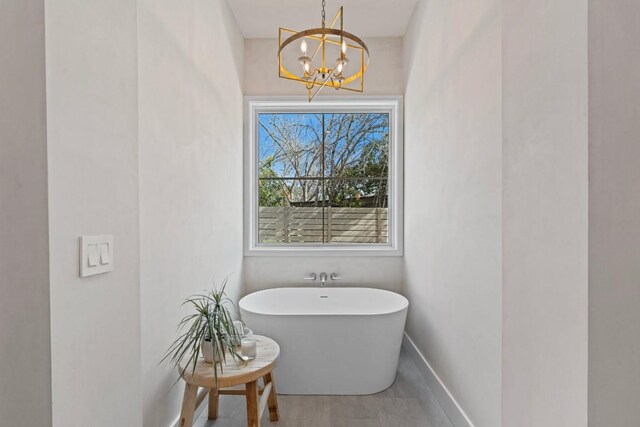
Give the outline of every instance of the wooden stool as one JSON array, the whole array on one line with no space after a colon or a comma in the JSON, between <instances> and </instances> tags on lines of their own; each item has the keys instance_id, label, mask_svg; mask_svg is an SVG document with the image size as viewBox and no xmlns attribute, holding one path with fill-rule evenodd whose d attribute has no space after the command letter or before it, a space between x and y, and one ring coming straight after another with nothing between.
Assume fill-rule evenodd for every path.
<instances>
[{"instance_id":1,"label":"wooden stool","mask_svg":"<svg viewBox=\"0 0 640 427\"><path fill-rule=\"evenodd\" d=\"M277 343L273 340L264 336L254 335L257 340L257 358L245 363L237 362L227 355L226 364L217 364L218 376L217 385L212 365L201 360L196 363L195 373L190 366L181 376L186 382L181 412L180 426L192 426L194 413L196 409L208 394L209 398L208 419L217 419L218 413L219 395L245 395L247 408L247 427L259 427L262 413L268 404L270 420L276 422L279 418L279 413L275 385L272 371L275 366L280 351ZM262 377L264 382L264 387L260 388L257 381ZM238 388L230 389L228 388L243 385L244 389ZM181 373L183 367L179 367ZM203 389L198 391L199 386Z\"/></svg>"}]
</instances>

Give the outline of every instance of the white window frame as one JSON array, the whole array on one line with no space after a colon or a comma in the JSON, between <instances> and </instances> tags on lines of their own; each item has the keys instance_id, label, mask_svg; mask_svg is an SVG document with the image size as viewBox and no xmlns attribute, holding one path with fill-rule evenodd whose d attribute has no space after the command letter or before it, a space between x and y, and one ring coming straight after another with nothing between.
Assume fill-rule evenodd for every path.
<instances>
[{"instance_id":1,"label":"white window frame","mask_svg":"<svg viewBox=\"0 0 640 427\"><path fill-rule=\"evenodd\" d=\"M318 97L310 104L305 97L245 97L244 116L244 251L245 256L399 256L403 254L403 98L399 96L371 97L332 97ZM257 171L258 157L257 143L258 127L258 114L263 113L320 112L385 112L389 114L389 179L388 188L389 242L385 244L321 244L258 244L258 175Z\"/></svg>"}]
</instances>

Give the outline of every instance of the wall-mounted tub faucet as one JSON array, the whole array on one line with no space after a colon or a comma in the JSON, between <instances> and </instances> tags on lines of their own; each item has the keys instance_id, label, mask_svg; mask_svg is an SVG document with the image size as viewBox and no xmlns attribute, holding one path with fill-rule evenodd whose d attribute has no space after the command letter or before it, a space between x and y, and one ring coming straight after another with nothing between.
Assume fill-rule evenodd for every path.
<instances>
[{"instance_id":1,"label":"wall-mounted tub faucet","mask_svg":"<svg viewBox=\"0 0 640 427\"><path fill-rule=\"evenodd\" d=\"M328 276L326 272L321 272L319 276L320 281L321 283L321 287L325 287L325 284L328 278Z\"/></svg>"},{"instance_id":2,"label":"wall-mounted tub faucet","mask_svg":"<svg viewBox=\"0 0 640 427\"><path fill-rule=\"evenodd\" d=\"M321 287L325 287L326 283L329 279L333 281L341 280L343 279L337 275L339 274L335 273L331 273L329 276L326 272L321 272L319 275L315 273L311 273L306 277L304 277L304 280L315 281L319 279L321 283Z\"/></svg>"}]
</instances>

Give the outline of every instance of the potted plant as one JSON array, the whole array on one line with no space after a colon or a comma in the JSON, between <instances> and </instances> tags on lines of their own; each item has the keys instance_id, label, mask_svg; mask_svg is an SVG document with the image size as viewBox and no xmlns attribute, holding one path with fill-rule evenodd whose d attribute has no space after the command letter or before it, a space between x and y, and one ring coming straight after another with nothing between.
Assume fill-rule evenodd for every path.
<instances>
[{"instance_id":1,"label":"potted plant","mask_svg":"<svg viewBox=\"0 0 640 427\"><path fill-rule=\"evenodd\" d=\"M228 353L236 360L242 360L236 349L236 344L239 340L238 333L234 327L233 320L227 305L235 305L225 294L225 288L228 280L226 278L220 290L216 288L206 293L193 295L187 298L182 304L191 306L195 311L184 317L178 324L178 336L169 348L162 361L169 359L175 366L182 366L182 373L189 367L194 371L201 353L206 362L213 364L214 371L217 379L217 365L224 361Z\"/></svg>"}]
</instances>

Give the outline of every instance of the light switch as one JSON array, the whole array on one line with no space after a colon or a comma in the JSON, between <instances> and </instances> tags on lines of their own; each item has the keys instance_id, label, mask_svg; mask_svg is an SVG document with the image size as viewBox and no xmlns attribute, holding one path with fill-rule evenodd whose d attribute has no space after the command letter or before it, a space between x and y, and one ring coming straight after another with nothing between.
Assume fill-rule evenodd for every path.
<instances>
[{"instance_id":1,"label":"light switch","mask_svg":"<svg viewBox=\"0 0 640 427\"><path fill-rule=\"evenodd\" d=\"M111 262L109 246L111 246L107 243L100 245L100 262L102 265L106 265L110 263Z\"/></svg>"},{"instance_id":2,"label":"light switch","mask_svg":"<svg viewBox=\"0 0 640 427\"><path fill-rule=\"evenodd\" d=\"M85 277L108 272L113 270L113 235L101 235L99 236L84 236L80 237L80 276Z\"/></svg>"},{"instance_id":3,"label":"light switch","mask_svg":"<svg viewBox=\"0 0 640 427\"><path fill-rule=\"evenodd\" d=\"M98 252L97 245L95 244L90 244L87 249L88 253L88 266L91 267L96 267L98 264Z\"/></svg>"}]
</instances>

